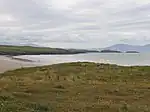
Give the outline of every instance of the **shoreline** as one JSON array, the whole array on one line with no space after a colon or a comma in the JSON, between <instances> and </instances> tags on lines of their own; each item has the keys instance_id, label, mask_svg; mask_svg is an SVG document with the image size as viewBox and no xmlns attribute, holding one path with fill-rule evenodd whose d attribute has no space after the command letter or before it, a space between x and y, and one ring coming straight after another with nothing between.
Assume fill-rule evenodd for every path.
<instances>
[{"instance_id":1,"label":"shoreline","mask_svg":"<svg viewBox=\"0 0 150 112\"><path fill-rule=\"evenodd\" d=\"M150 66L149 64L142 64L138 63L140 64L135 63L134 65L134 63L128 64L122 63L118 64L108 59L109 60L101 58L97 60L95 59L90 58L88 59L85 58L84 55L80 57L79 55L69 55L65 56L61 55L53 56L55 55L51 55L45 56L44 54L44 57L39 55L34 55L36 56L31 57L27 55L17 56L1 55L0 56L0 73L4 73L4 72L13 70L21 68L32 67L45 66L50 65L63 63L80 62L89 62L100 63L113 65L122 66Z\"/></svg>"},{"instance_id":2,"label":"shoreline","mask_svg":"<svg viewBox=\"0 0 150 112\"><path fill-rule=\"evenodd\" d=\"M33 61L25 59L17 58L9 56L0 56L0 73L3 73L7 71L12 70L18 69L24 67L33 67L37 65L33 63Z\"/></svg>"},{"instance_id":3,"label":"shoreline","mask_svg":"<svg viewBox=\"0 0 150 112\"><path fill-rule=\"evenodd\" d=\"M32 60L20 58L17 58L13 56L7 56L9 55L5 56L13 60L24 62L35 62Z\"/></svg>"},{"instance_id":4,"label":"shoreline","mask_svg":"<svg viewBox=\"0 0 150 112\"><path fill-rule=\"evenodd\" d=\"M52 59L54 60L50 60L46 63L41 61L42 62L38 62L38 60L36 61L31 59L27 59L23 57L22 59L22 57L18 57L5 55L1 56L3 55L0 55L0 74L5 72L21 68L32 67L36 67L49 65L58 64L64 63L79 62L90 62L101 63L105 63L104 60L100 62L93 61L83 60L77 60L79 59L73 60L74 59L70 60L67 60L62 58L61 60L61 57L57 59L57 58Z\"/></svg>"}]
</instances>

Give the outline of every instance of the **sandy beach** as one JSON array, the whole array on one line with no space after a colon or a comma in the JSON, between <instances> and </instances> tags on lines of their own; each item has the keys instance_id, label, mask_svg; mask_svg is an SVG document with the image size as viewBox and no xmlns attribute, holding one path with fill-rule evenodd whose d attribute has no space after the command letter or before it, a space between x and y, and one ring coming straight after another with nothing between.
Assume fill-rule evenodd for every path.
<instances>
[{"instance_id":1,"label":"sandy beach","mask_svg":"<svg viewBox=\"0 0 150 112\"><path fill-rule=\"evenodd\" d=\"M28 67L37 66L33 63L25 60L21 60L14 58L4 56L0 56L0 73L2 73L9 70L12 70L23 67Z\"/></svg>"},{"instance_id":2,"label":"sandy beach","mask_svg":"<svg viewBox=\"0 0 150 112\"><path fill-rule=\"evenodd\" d=\"M48 65L62 63L73 62L80 61L84 61L82 60L74 58L77 56L61 55L45 55L41 56L37 55L33 56L35 55L32 56L24 55L22 56L12 56L14 57L8 56L0 56L0 73L1 73L11 70L17 69L23 67L32 67L39 66Z\"/></svg>"},{"instance_id":3,"label":"sandy beach","mask_svg":"<svg viewBox=\"0 0 150 112\"><path fill-rule=\"evenodd\" d=\"M7 71L16 69L24 67L32 67L39 66L48 65L60 63L71 62L76 61L72 59L74 58L67 59L70 57L66 56L61 56L49 55L45 57L45 56L43 57L38 55L32 56L25 55L21 56L0 56L0 73L6 72Z\"/></svg>"}]
</instances>

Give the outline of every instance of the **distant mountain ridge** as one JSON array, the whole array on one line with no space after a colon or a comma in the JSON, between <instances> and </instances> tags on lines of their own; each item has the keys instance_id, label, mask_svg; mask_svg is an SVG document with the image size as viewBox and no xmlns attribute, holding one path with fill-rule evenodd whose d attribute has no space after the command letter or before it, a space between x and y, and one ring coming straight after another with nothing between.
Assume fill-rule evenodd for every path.
<instances>
[{"instance_id":1,"label":"distant mountain ridge","mask_svg":"<svg viewBox=\"0 0 150 112\"><path fill-rule=\"evenodd\" d=\"M139 45L135 45L121 44L115 44L117 45L113 45L105 48L102 48L102 50L114 50L124 52L131 51L144 52L150 52L150 44L144 45L143 46Z\"/></svg>"}]
</instances>

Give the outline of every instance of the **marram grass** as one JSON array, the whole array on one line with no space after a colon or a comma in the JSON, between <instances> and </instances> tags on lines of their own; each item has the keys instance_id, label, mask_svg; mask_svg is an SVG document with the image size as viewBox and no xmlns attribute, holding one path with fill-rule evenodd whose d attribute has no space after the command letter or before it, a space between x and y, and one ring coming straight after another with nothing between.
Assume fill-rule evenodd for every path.
<instances>
[{"instance_id":1,"label":"marram grass","mask_svg":"<svg viewBox=\"0 0 150 112\"><path fill-rule=\"evenodd\" d=\"M12 71L4 72L6 73L1 74L0 85L0 112L150 112L150 67L144 66L146 67L135 66L137 67L125 67L114 65L102 64L90 63L86 63L76 62L78 63L59 64L48 66L29 68L24 68Z\"/></svg>"}]
</instances>

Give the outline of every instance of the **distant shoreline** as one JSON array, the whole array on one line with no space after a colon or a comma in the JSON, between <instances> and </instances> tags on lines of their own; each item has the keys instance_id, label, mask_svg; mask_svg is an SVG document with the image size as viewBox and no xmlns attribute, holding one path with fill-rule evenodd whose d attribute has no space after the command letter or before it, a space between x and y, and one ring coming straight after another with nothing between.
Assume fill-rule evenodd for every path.
<instances>
[{"instance_id":1,"label":"distant shoreline","mask_svg":"<svg viewBox=\"0 0 150 112\"><path fill-rule=\"evenodd\" d=\"M35 62L32 60L20 58L17 58L13 56L9 56L7 55L6 57L10 58L10 59L19 61L26 62Z\"/></svg>"}]
</instances>

